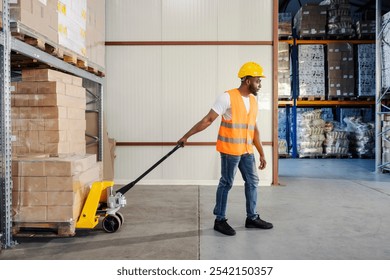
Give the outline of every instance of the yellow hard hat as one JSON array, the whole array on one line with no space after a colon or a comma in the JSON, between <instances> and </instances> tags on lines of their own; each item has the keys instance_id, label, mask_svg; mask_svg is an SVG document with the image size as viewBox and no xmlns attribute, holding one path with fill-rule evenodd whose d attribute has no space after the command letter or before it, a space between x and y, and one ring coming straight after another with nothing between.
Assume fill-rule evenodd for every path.
<instances>
[{"instance_id":1,"label":"yellow hard hat","mask_svg":"<svg viewBox=\"0 0 390 280\"><path fill-rule=\"evenodd\" d=\"M265 78L264 74L263 73L263 68L258 64L254 62L247 62L241 67L238 73L238 76L240 79L247 76L258 77Z\"/></svg>"}]
</instances>

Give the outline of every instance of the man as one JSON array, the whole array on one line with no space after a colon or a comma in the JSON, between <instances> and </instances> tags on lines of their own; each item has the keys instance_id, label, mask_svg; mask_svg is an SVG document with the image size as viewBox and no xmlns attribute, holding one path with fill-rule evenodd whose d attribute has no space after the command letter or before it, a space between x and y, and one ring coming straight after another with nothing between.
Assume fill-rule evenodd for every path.
<instances>
[{"instance_id":1,"label":"man","mask_svg":"<svg viewBox=\"0 0 390 280\"><path fill-rule=\"evenodd\" d=\"M190 129L178 142L184 146L189 137L209 127L220 114L222 119L218 135L216 148L221 154L221 176L216 194L216 204L213 212L216 217L214 225L214 229L219 232L226 235L235 235L235 231L227 222L226 213L228 193L232 186L237 169L239 169L245 182L246 211L247 215L245 223L246 228L270 229L274 226L270 223L262 220L256 211L257 199L257 187L259 182L253 150L253 146L255 146L260 155L260 162L259 169L264 169L266 165L263 148L260 139L260 135L256 123L258 108L257 100L255 96L261 87L261 78L266 78L263 74L263 68L255 62L247 62L239 70L238 76L241 80L241 84L238 88L230 90L219 96L208 114Z\"/></svg>"}]
</instances>

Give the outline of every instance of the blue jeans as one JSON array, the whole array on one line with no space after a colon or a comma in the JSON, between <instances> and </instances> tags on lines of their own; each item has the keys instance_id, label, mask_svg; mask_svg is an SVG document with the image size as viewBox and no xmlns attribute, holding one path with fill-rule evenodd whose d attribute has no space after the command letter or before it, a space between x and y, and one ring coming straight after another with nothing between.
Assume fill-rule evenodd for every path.
<instances>
[{"instance_id":1,"label":"blue jeans","mask_svg":"<svg viewBox=\"0 0 390 280\"><path fill-rule=\"evenodd\" d=\"M245 182L246 212L247 218L253 219L257 217L256 207L257 203L257 188L259 181L255 160L254 154L246 154L239 156L230 155L221 153L221 176L216 193L216 204L213 212L217 220L221 220L226 218L226 213L228 194L233 185L234 178L238 168L240 171Z\"/></svg>"}]
</instances>

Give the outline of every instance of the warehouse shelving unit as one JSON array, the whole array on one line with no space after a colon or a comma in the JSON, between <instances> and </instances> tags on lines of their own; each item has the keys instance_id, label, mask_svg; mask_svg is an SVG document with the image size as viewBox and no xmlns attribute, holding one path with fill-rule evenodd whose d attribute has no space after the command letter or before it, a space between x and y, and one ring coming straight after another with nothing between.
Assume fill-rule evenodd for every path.
<instances>
[{"instance_id":1,"label":"warehouse shelving unit","mask_svg":"<svg viewBox=\"0 0 390 280\"><path fill-rule=\"evenodd\" d=\"M332 43L368 44L372 44L376 42L373 40L329 40L325 39L321 40L313 40L299 39L293 38L295 39L283 40L278 41L281 42L288 43L291 47L291 68L292 77L291 82L292 96L292 100L279 100L278 105L280 107L286 107L288 108L287 112L291 113L292 118L291 119L292 131L291 136L292 158L298 158L297 141L297 107L312 107L316 108L327 107L339 108L344 107L371 107L375 105L375 100L298 100L299 96L298 69L298 45L313 45L317 44L326 45Z\"/></svg>"},{"instance_id":2,"label":"warehouse shelving unit","mask_svg":"<svg viewBox=\"0 0 390 280\"><path fill-rule=\"evenodd\" d=\"M390 21L382 23L382 18L381 14L382 10L382 0L376 0L377 11L376 20L376 37L377 41L376 46L376 86L377 84L376 91L376 137L376 173L390 171L390 161L386 160L383 156L383 145L390 142L386 135L390 135L389 129L385 129L383 126L383 120L390 119L390 110L389 103L384 101L390 99L390 88L383 88L382 77L383 60L382 51L382 44L390 44L390 42L386 42L383 33L385 26L390 25Z\"/></svg>"},{"instance_id":3,"label":"warehouse shelving unit","mask_svg":"<svg viewBox=\"0 0 390 280\"><path fill-rule=\"evenodd\" d=\"M83 78L83 84L90 96L89 103L93 103L93 109L85 112L98 112L98 136L90 136L93 140L92 142L98 143L98 161L103 161L103 144L101 140L103 136L102 123L103 125L103 78L65 62L43 51L14 38L11 35L10 27L9 0L2 0L3 4L2 19L2 31L0 31L0 67L1 71L0 80L0 102L1 106L0 135L0 148L1 152L0 159L0 220L1 224L0 231L0 248L6 248L14 246L16 243L12 238L12 218L11 214L12 206L12 175L11 171L12 157L11 138L12 140L11 115L11 104L10 100L11 88L10 89L12 52L25 56L46 64L51 67L74 75Z\"/></svg>"}]
</instances>

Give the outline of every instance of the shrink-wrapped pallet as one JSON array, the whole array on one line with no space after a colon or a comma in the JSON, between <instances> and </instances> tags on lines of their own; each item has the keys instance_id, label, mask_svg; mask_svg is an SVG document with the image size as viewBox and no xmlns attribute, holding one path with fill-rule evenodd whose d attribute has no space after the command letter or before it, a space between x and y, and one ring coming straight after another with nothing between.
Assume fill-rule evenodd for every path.
<instances>
[{"instance_id":1,"label":"shrink-wrapped pallet","mask_svg":"<svg viewBox=\"0 0 390 280\"><path fill-rule=\"evenodd\" d=\"M323 99L325 98L325 68L324 49L323 45L299 45L298 48L299 86L299 97L317 97Z\"/></svg>"},{"instance_id":2,"label":"shrink-wrapped pallet","mask_svg":"<svg viewBox=\"0 0 390 280\"><path fill-rule=\"evenodd\" d=\"M357 47L358 54L357 55L357 88L358 96L361 97L369 96L374 97L376 90L376 81L375 77L376 65L376 50L375 44L359 44Z\"/></svg>"},{"instance_id":3,"label":"shrink-wrapped pallet","mask_svg":"<svg viewBox=\"0 0 390 280\"><path fill-rule=\"evenodd\" d=\"M325 121L321 117L321 110L314 110L312 111L308 111L298 115L298 125L297 129L298 143L298 149L299 157L305 157L318 156L323 154L323 143L325 139L324 135Z\"/></svg>"}]
</instances>

